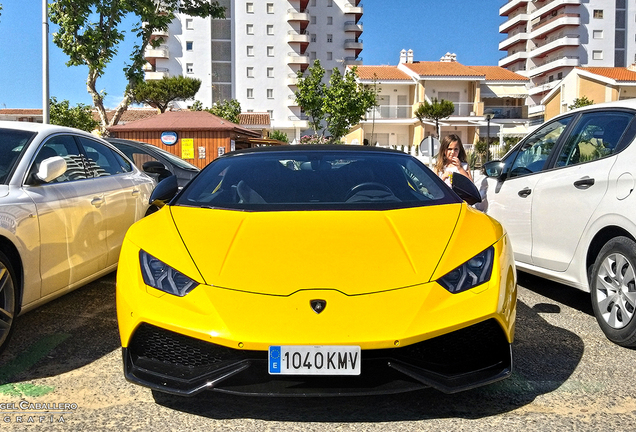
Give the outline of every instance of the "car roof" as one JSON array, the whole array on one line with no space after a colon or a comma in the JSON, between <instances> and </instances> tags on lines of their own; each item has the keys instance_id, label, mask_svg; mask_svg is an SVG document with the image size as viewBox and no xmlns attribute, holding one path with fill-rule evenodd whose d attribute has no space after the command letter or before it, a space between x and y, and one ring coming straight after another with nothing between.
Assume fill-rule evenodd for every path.
<instances>
[{"instance_id":1,"label":"car roof","mask_svg":"<svg viewBox=\"0 0 636 432\"><path fill-rule=\"evenodd\" d=\"M47 133L56 132L67 132L77 133L81 134L88 135L95 137L95 135L90 134L90 133L79 129L56 125L47 124L31 122L9 121L0 121L0 128L20 130L36 132L40 133L41 132Z\"/></svg>"},{"instance_id":2,"label":"car roof","mask_svg":"<svg viewBox=\"0 0 636 432\"><path fill-rule=\"evenodd\" d=\"M220 157L224 157L243 154L269 152L281 152L312 151L344 151L389 153L406 155L404 152L390 148L358 145L336 144L302 144L298 145L284 145L259 147L237 150L226 154Z\"/></svg>"},{"instance_id":3,"label":"car roof","mask_svg":"<svg viewBox=\"0 0 636 432\"><path fill-rule=\"evenodd\" d=\"M578 108L562 113L554 117L559 117L573 113L601 109L609 109L624 108L636 110L636 99L627 99L623 100L610 102L597 103L590 105L585 106Z\"/></svg>"}]
</instances>

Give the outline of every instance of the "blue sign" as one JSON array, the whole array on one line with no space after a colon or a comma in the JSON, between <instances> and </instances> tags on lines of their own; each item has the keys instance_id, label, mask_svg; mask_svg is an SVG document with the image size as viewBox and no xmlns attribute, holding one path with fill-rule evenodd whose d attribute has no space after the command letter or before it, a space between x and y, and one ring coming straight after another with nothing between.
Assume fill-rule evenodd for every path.
<instances>
[{"instance_id":1,"label":"blue sign","mask_svg":"<svg viewBox=\"0 0 636 432\"><path fill-rule=\"evenodd\" d=\"M176 132L168 131L164 132L162 132L161 137L161 139L162 143L166 145L171 146L176 144L178 140L178 136Z\"/></svg>"},{"instance_id":2,"label":"blue sign","mask_svg":"<svg viewBox=\"0 0 636 432\"><path fill-rule=\"evenodd\" d=\"M280 373L281 369L280 361L281 353L281 346L269 346L269 373L272 374L276 373Z\"/></svg>"}]
</instances>

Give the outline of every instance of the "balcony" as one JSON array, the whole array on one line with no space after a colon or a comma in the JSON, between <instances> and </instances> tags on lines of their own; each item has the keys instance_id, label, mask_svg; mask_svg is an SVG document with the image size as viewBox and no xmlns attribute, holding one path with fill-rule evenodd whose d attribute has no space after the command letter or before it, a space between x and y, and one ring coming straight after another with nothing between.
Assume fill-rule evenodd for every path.
<instances>
[{"instance_id":1,"label":"balcony","mask_svg":"<svg viewBox=\"0 0 636 432\"><path fill-rule=\"evenodd\" d=\"M298 77L297 75L292 73L293 74L288 74L288 76L286 80L286 85L291 86L296 86L298 83Z\"/></svg>"},{"instance_id":2,"label":"balcony","mask_svg":"<svg viewBox=\"0 0 636 432\"><path fill-rule=\"evenodd\" d=\"M166 68L160 68L154 71L150 70L146 70L144 73L144 77L146 81L159 80L163 79L164 77L167 78L169 77L169 70Z\"/></svg>"},{"instance_id":3,"label":"balcony","mask_svg":"<svg viewBox=\"0 0 636 432\"><path fill-rule=\"evenodd\" d=\"M413 119L413 114L412 105L381 105L383 106L376 107L368 111L366 115L366 120L374 120L397 119Z\"/></svg>"},{"instance_id":4,"label":"balcony","mask_svg":"<svg viewBox=\"0 0 636 432\"><path fill-rule=\"evenodd\" d=\"M356 57L363 49L363 42L362 40L350 39L346 39L344 42L344 49L349 50L355 50Z\"/></svg>"},{"instance_id":5,"label":"balcony","mask_svg":"<svg viewBox=\"0 0 636 432\"><path fill-rule=\"evenodd\" d=\"M507 67L507 66L522 60L528 59L529 53L525 51L520 51L504 57L499 60L498 65L498 66L503 67Z\"/></svg>"},{"instance_id":6,"label":"balcony","mask_svg":"<svg viewBox=\"0 0 636 432\"><path fill-rule=\"evenodd\" d=\"M289 95L287 101L287 106L290 107L295 107L299 106L298 102L296 100L296 96L292 94L293 95Z\"/></svg>"},{"instance_id":7,"label":"balcony","mask_svg":"<svg viewBox=\"0 0 636 432\"><path fill-rule=\"evenodd\" d=\"M520 7L526 7L527 9L527 3L531 0L509 0L506 4L499 9L499 15L502 16L506 16L512 11Z\"/></svg>"},{"instance_id":8,"label":"balcony","mask_svg":"<svg viewBox=\"0 0 636 432\"><path fill-rule=\"evenodd\" d=\"M530 35L531 39L539 38L564 26L577 26L581 25L581 21L580 14L564 14L566 13L540 20L537 24L533 26Z\"/></svg>"},{"instance_id":9,"label":"balcony","mask_svg":"<svg viewBox=\"0 0 636 432\"><path fill-rule=\"evenodd\" d=\"M536 47L529 52L528 58L532 58L544 56L549 53L564 47L571 46L579 46L580 41L579 39L579 35L556 35L549 38L545 43L540 46Z\"/></svg>"},{"instance_id":10,"label":"balcony","mask_svg":"<svg viewBox=\"0 0 636 432\"><path fill-rule=\"evenodd\" d=\"M561 80L555 80L551 82L544 82L537 84L535 84L535 86L530 88L528 92L530 96L533 96L545 93L547 93L550 91L559 84Z\"/></svg>"},{"instance_id":11,"label":"balcony","mask_svg":"<svg viewBox=\"0 0 636 432\"><path fill-rule=\"evenodd\" d=\"M553 0L531 13L530 18L532 20L538 18L551 12L563 6L570 5L579 5L584 2L581 0Z\"/></svg>"},{"instance_id":12,"label":"balcony","mask_svg":"<svg viewBox=\"0 0 636 432\"><path fill-rule=\"evenodd\" d=\"M526 23L529 19L529 14L522 13L510 18L499 26L499 33L506 33L510 29L522 23Z\"/></svg>"},{"instance_id":13,"label":"balcony","mask_svg":"<svg viewBox=\"0 0 636 432\"><path fill-rule=\"evenodd\" d=\"M287 11L287 21L291 23L292 22L300 22L302 30L304 30L304 28L302 28L302 24L306 22L305 27L309 24L310 18L310 17L309 13L304 12L300 12L295 9L292 8Z\"/></svg>"},{"instance_id":14,"label":"balcony","mask_svg":"<svg viewBox=\"0 0 636 432\"><path fill-rule=\"evenodd\" d=\"M524 31L516 30L513 33L508 33L508 37L504 40L500 42L499 46L499 50L506 50L510 47L518 43L527 41L529 38L529 34Z\"/></svg>"},{"instance_id":15,"label":"balcony","mask_svg":"<svg viewBox=\"0 0 636 432\"><path fill-rule=\"evenodd\" d=\"M363 59L358 57L345 57L343 60L343 62L344 66L353 65L360 66L358 65L363 65Z\"/></svg>"},{"instance_id":16,"label":"balcony","mask_svg":"<svg viewBox=\"0 0 636 432\"><path fill-rule=\"evenodd\" d=\"M145 50L145 55L144 53L145 58L149 59L155 58L168 59L169 57L169 50L167 46L165 45L161 45L155 48L150 47Z\"/></svg>"},{"instance_id":17,"label":"balcony","mask_svg":"<svg viewBox=\"0 0 636 432\"><path fill-rule=\"evenodd\" d=\"M287 38L287 42L291 44L292 43L296 43L300 44L301 49L299 51L304 52L310 42L310 36L306 32L300 33L293 30L288 31Z\"/></svg>"},{"instance_id":18,"label":"balcony","mask_svg":"<svg viewBox=\"0 0 636 432\"><path fill-rule=\"evenodd\" d=\"M303 65L305 68L309 66L309 57L306 55L300 54L295 52L291 52L289 53L288 53L286 61L288 65L301 65L301 69L302 69Z\"/></svg>"},{"instance_id":19,"label":"balcony","mask_svg":"<svg viewBox=\"0 0 636 432\"><path fill-rule=\"evenodd\" d=\"M347 32L352 32L356 33L356 36L359 36L363 31L363 26L362 22L348 21L344 23L344 31Z\"/></svg>"},{"instance_id":20,"label":"balcony","mask_svg":"<svg viewBox=\"0 0 636 432\"><path fill-rule=\"evenodd\" d=\"M544 62L528 68L527 76L531 78L541 75L551 70L557 69L563 67L575 67L580 66L580 60L578 56L564 56L559 58L554 59L550 59Z\"/></svg>"},{"instance_id":21,"label":"balcony","mask_svg":"<svg viewBox=\"0 0 636 432\"><path fill-rule=\"evenodd\" d=\"M484 105L484 110L490 110L494 115L493 119L520 119L524 118L523 115L524 107L520 106L494 106Z\"/></svg>"},{"instance_id":22,"label":"balcony","mask_svg":"<svg viewBox=\"0 0 636 432\"><path fill-rule=\"evenodd\" d=\"M343 10L345 14L351 14L355 15L355 24L359 21L363 14L363 7L361 6L345 5Z\"/></svg>"}]
</instances>

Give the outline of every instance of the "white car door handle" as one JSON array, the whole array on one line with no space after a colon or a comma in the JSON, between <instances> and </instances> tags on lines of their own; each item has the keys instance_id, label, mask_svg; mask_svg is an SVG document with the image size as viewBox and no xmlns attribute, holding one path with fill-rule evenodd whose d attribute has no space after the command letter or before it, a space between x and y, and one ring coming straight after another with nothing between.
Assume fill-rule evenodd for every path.
<instances>
[{"instance_id":1,"label":"white car door handle","mask_svg":"<svg viewBox=\"0 0 636 432\"><path fill-rule=\"evenodd\" d=\"M100 197L96 197L91 200L91 204L97 208L99 208L103 203L104 205L104 198Z\"/></svg>"},{"instance_id":2,"label":"white car door handle","mask_svg":"<svg viewBox=\"0 0 636 432\"><path fill-rule=\"evenodd\" d=\"M140 192L140 190L138 189L134 189L132 192L132 196L137 197L135 196L139 196Z\"/></svg>"},{"instance_id":3,"label":"white car door handle","mask_svg":"<svg viewBox=\"0 0 636 432\"><path fill-rule=\"evenodd\" d=\"M527 187L518 192L518 195L523 198L525 198L531 194L531 189Z\"/></svg>"},{"instance_id":4,"label":"white car door handle","mask_svg":"<svg viewBox=\"0 0 636 432\"><path fill-rule=\"evenodd\" d=\"M574 182L574 186L578 189L587 189L592 186L595 182L594 178L591 178L586 176Z\"/></svg>"}]
</instances>

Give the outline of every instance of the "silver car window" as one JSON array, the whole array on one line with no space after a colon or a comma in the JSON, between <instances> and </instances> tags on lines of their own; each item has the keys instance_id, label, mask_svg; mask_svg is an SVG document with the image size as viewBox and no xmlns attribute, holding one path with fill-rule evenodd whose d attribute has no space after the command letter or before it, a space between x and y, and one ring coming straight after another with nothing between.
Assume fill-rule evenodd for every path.
<instances>
[{"instance_id":1,"label":"silver car window","mask_svg":"<svg viewBox=\"0 0 636 432\"><path fill-rule=\"evenodd\" d=\"M51 183L58 183L85 179L89 177L88 173L86 172L82 156L74 138L70 135L55 135L47 140L40 148L35 157L30 170L28 179L32 180L42 161L55 156L60 156L65 159L67 166L66 171L60 176L52 180Z\"/></svg>"},{"instance_id":2,"label":"silver car window","mask_svg":"<svg viewBox=\"0 0 636 432\"><path fill-rule=\"evenodd\" d=\"M116 153L108 147L96 141L84 137L80 137L80 141L85 152L87 163L87 168L93 177L102 177L104 176L120 174L131 170L130 166L122 166L122 162L126 162L120 157L116 157Z\"/></svg>"}]
</instances>

